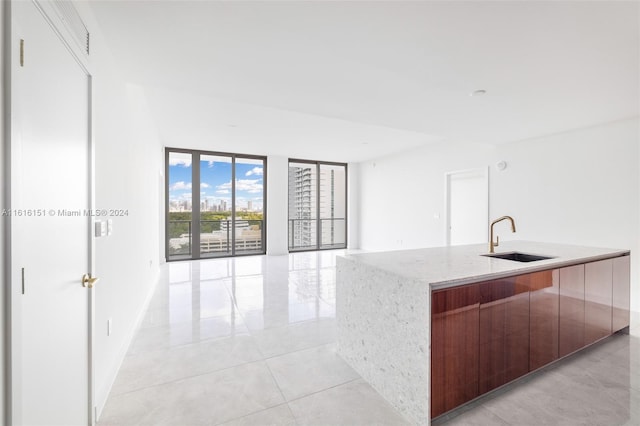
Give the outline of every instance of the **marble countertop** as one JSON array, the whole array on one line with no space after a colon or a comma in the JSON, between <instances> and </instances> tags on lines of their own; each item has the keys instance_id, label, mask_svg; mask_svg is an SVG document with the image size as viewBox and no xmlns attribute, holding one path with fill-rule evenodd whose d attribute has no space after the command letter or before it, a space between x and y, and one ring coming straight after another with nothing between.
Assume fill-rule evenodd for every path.
<instances>
[{"instance_id":1,"label":"marble countertop","mask_svg":"<svg viewBox=\"0 0 640 426\"><path fill-rule=\"evenodd\" d=\"M481 244L380 252L369 252L344 255L346 259L362 263L375 268L413 280L430 284L432 288L442 288L514 275L584 263L628 254L629 250L602 248L524 241L504 241L495 250L496 254L515 251L552 257L551 259L529 262L520 262L481 256L488 253L488 244Z\"/></svg>"}]
</instances>

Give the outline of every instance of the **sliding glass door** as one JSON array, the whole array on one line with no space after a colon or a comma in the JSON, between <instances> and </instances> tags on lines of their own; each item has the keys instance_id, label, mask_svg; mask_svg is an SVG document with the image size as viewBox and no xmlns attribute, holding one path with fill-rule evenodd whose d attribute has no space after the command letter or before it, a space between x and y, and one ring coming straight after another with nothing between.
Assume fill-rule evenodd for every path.
<instances>
[{"instance_id":1,"label":"sliding glass door","mask_svg":"<svg viewBox=\"0 0 640 426\"><path fill-rule=\"evenodd\" d=\"M289 187L289 250L312 250L317 249L317 168L316 164L295 162L289 161L288 181Z\"/></svg>"},{"instance_id":2,"label":"sliding glass door","mask_svg":"<svg viewBox=\"0 0 640 426\"><path fill-rule=\"evenodd\" d=\"M200 154L199 180L200 196L198 218L200 226L199 258L215 255L230 256L232 252L233 228L230 223L234 216L232 210L232 200L231 183L233 179L232 170L233 157L226 155Z\"/></svg>"},{"instance_id":3,"label":"sliding glass door","mask_svg":"<svg viewBox=\"0 0 640 426\"><path fill-rule=\"evenodd\" d=\"M346 164L321 162L302 160L290 160L288 176L289 194L289 224L288 231L289 251L317 250L321 249L346 248L346 184Z\"/></svg>"},{"instance_id":4,"label":"sliding glass door","mask_svg":"<svg viewBox=\"0 0 640 426\"><path fill-rule=\"evenodd\" d=\"M192 179L193 175L192 154L185 152L166 152L167 198L167 210L166 243L167 259L176 258L190 258L192 254L192 237L193 233L192 224Z\"/></svg>"},{"instance_id":5,"label":"sliding glass door","mask_svg":"<svg viewBox=\"0 0 640 426\"><path fill-rule=\"evenodd\" d=\"M262 254L266 253L265 224L265 179L266 159L262 157L223 153L173 149L166 149L166 194L167 204L166 219L166 255L168 260L193 259L251 254Z\"/></svg>"},{"instance_id":6,"label":"sliding glass door","mask_svg":"<svg viewBox=\"0 0 640 426\"><path fill-rule=\"evenodd\" d=\"M233 190L234 198L233 202L235 219L234 232L234 249L236 254L253 254L258 252L265 253L265 247L264 233L265 227L263 206L264 202L264 179L265 159L235 156L235 184Z\"/></svg>"},{"instance_id":7,"label":"sliding glass door","mask_svg":"<svg viewBox=\"0 0 640 426\"><path fill-rule=\"evenodd\" d=\"M319 209L319 230L318 234L320 238L319 244L321 248L342 248L346 247L346 165L327 164L319 163L319 189L318 193L319 199L318 205Z\"/></svg>"}]
</instances>

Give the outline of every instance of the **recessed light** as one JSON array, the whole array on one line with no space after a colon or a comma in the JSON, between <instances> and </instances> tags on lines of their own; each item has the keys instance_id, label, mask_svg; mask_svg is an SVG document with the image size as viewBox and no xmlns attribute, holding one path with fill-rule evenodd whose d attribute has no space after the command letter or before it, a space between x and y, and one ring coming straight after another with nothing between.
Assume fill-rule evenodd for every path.
<instances>
[{"instance_id":1,"label":"recessed light","mask_svg":"<svg viewBox=\"0 0 640 426\"><path fill-rule=\"evenodd\" d=\"M475 96L481 96L486 94L487 92L487 91L483 89L478 89L480 90L476 90L470 93L470 96L474 97Z\"/></svg>"}]
</instances>

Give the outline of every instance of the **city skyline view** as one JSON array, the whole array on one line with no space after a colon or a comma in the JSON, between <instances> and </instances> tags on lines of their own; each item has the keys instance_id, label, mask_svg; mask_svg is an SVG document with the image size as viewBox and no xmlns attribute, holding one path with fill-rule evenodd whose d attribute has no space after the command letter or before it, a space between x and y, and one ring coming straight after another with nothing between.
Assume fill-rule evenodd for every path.
<instances>
[{"instance_id":1,"label":"city skyline view","mask_svg":"<svg viewBox=\"0 0 640 426\"><path fill-rule=\"evenodd\" d=\"M232 195L232 168L231 157L206 155L201 155L200 167L201 173L199 185L201 206L201 211L231 211ZM235 168L236 174L235 184L236 196L236 210L261 212L263 208L264 171L261 160L236 158ZM192 176L192 156L188 153L181 153L171 152L169 160L169 209L174 212L181 211L190 211L192 207L192 193L193 189Z\"/></svg>"}]
</instances>

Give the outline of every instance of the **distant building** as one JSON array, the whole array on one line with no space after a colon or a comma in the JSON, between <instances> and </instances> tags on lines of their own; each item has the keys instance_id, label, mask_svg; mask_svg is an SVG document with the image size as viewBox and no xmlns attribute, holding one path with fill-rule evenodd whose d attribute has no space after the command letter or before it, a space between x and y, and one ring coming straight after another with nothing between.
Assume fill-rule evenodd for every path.
<instances>
[{"instance_id":1,"label":"distant building","mask_svg":"<svg viewBox=\"0 0 640 426\"><path fill-rule=\"evenodd\" d=\"M240 231L241 230L249 230L250 228L249 222L240 218L236 217L235 222L235 226L236 232ZM231 229L231 219L229 216L228 220L222 220L220 223L220 231L225 232Z\"/></svg>"},{"instance_id":2,"label":"distant building","mask_svg":"<svg viewBox=\"0 0 640 426\"><path fill-rule=\"evenodd\" d=\"M190 212L191 210L192 204L191 206L191 201L187 200L175 200L175 199L169 201L169 211L172 212Z\"/></svg>"},{"instance_id":3,"label":"distant building","mask_svg":"<svg viewBox=\"0 0 640 426\"><path fill-rule=\"evenodd\" d=\"M316 198L314 195L316 185L315 174L311 168L299 167L290 167L288 172L289 176L288 180L289 186L289 247L305 247L316 246L315 235Z\"/></svg>"},{"instance_id":4,"label":"distant building","mask_svg":"<svg viewBox=\"0 0 640 426\"><path fill-rule=\"evenodd\" d=\"M334 167L325 168L320 167L320 200L321 236L321 245L326 246L331 246L344 243L345 239L345 224L346 196L345 192L346 182L344 173L337 173Z\"/></svg>"}]
</instances>

